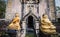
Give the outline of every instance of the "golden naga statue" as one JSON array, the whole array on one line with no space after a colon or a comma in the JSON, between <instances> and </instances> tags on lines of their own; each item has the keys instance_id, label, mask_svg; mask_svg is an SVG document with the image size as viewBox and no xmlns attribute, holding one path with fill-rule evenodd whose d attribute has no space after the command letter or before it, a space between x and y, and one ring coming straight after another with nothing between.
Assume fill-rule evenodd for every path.
<instances>
[{"instance_id":1,"label":"golden naga statue","mask_svg":"<svg viewBox=\"0 0 60 37\"><path fill-rule=\"evenodd\" d=\"M9 24L8 29L15 30L20 30L20 18L17 12L15 15L15 17L11 23Z\"/></svg>"},{"instance_id":2,"label":"golden naga statue","mask_svg":"<svg viewBox=\"0 0 60 37\"><path fill-rule=\"evenodd\" d=\"M41 19L41 24L40 28L43 33L48 34L52 34L56 33L56 28L48 18L49 17L45 14L44 14Z\"/></svg>"}]
</instances>

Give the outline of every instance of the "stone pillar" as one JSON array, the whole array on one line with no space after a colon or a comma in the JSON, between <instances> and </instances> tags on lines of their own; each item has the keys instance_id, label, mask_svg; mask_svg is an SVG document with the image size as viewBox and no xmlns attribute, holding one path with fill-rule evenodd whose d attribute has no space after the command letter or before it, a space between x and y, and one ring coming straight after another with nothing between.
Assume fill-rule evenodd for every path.
<instances>
[{"instance_id":1,"label":"stone pillar","mask_svg":"<svg viewBox=\"0 0 60 37\"><path fill-rule=\"evenodd\" d=\"M35 27L36 31L36 36L39 37L39 21L36 21Z\"/></svg>"},{"instance_id":2,"label":"stone pillar","mask_svg":"<svg viewBox=\"0 0 60 37\"><path fill-rule=\"evenodd\" d=\"M22 30L21 34L22 32L21 37L25 37L26 33L26 21L22 21Z\"/></svg>"},{"instance_id":3,"label":"stone pillar","mask_svg":"<svg viewBox=\"0 0 60 37\"><path fill-rule=\"evenodd\" d=\"M56 15L55 12L56 14L55 9L55 0L48 0L49 2L50 14L50 18L52 21L56 19Z\"/></svg>"}]
</instances>

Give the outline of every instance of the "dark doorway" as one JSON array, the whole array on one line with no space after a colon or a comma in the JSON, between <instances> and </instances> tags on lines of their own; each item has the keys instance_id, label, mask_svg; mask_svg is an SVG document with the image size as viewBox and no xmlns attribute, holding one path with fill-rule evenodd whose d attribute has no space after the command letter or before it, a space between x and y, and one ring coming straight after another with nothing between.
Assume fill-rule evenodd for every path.
<instances>
[{"instance_id":1,"label":"dark doorway","mask_svg":"<svg viewBox=\"0 0 60 37\"><path fill-rule=\"evenodd\" d=\"M27 35L33 35L32 36L33 37L34 37L35 33L34 24L34 20L33 16L29 16L27 19ZM30 36L28 36L30 37L32 37Z\"/></svg>"},{"instance_id":2,"label":"dark doorway","mask_svg":"<svg viewBox=\"0 0 60 37\"><path fill-rule=\"evenodd\" d=\"M33 23L34 20L32 16L29 16L28 19L28 28L32 28L33 30L34 26L34 21Z\"/></svg>"}]
</instances>

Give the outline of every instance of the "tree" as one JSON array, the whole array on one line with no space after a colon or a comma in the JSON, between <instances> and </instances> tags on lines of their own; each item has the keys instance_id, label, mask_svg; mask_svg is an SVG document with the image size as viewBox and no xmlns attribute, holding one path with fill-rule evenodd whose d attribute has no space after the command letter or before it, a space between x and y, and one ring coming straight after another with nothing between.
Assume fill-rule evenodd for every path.
<instances>
[{"instance_id":1,"label":"tree","mask_svg":"<svg viewBox=\"0 0 60 37\"><path fill-rule=\"evenodd\" d=\"M4 0L0 0L0 18L4 18L5 16L5 15L6 3Z\"/></svg>"},{"instance_id":2,"label":"tree","mask_svg":"<svg viewBox=\"0 0 60 37\"><path fill-rule=\"evenodd\" d=\"M56 6L56 11L59 12L60 12L60 7L58 6Z\"/></svg>"}]
</instances>

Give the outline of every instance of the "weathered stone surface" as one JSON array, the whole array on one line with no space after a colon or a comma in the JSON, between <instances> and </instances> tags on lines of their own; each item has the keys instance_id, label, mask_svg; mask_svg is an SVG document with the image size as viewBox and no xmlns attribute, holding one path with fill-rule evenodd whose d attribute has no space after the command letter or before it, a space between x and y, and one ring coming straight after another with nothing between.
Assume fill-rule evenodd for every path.
<instances>
[{"instance_id":1,"label":"weathered stone surface","mask_svg":"<svg viewBox=\"0 0 60 37\"><path fill-rule=\"evenodd\" d=\"M30 4L35 1L29 2L31 1L24 1L27 3L23 4L22 5L22 0L8 0L7 6L6 9L6 17L5 18L9 20L10 19L11 20L14 16L17 11L19 13L21 18L24 16L27 16L25 15L29 14L29 11L32 15L33 13L37 18L38 16L38 18L42 16L42 14L47 13L47 14L51 20L55 20L55 5L53 4L55 4L54 0L48 0L48 2L49 8L48 8L47 4L47 0L40 0L38 4L33 3L35 4ZM47 10L49 9L49 11ZM31 9L31 13L30 11ZM36 0L36 1L37 1L38 0ZM34 7L31 7L32 6Z\"/></svg>"},{"instance_id":2,"label":"weathered stone surface","mask_svg":"<svg viewBox=\"0 0 60 37\"><path fill-rule=\"evenodd\" d=\"M8 2L6 8L6 14L5 18L9 20L11 20L14 16L16 12L20 14L20 18L21 16L21 5L20 0L8 0Z\"/></svg>"},{"instance_id":3,"label":"weathered stone surface","mask_svg":"<svg viewBox=\"0 0 60 37\"><path fill-rule=\"evenodd\" d=\"M56 18L55 13L55 0L49 0L49 2L50 14L51 20L55 20L55 16Z\"/></svg>"}]
</instances>

